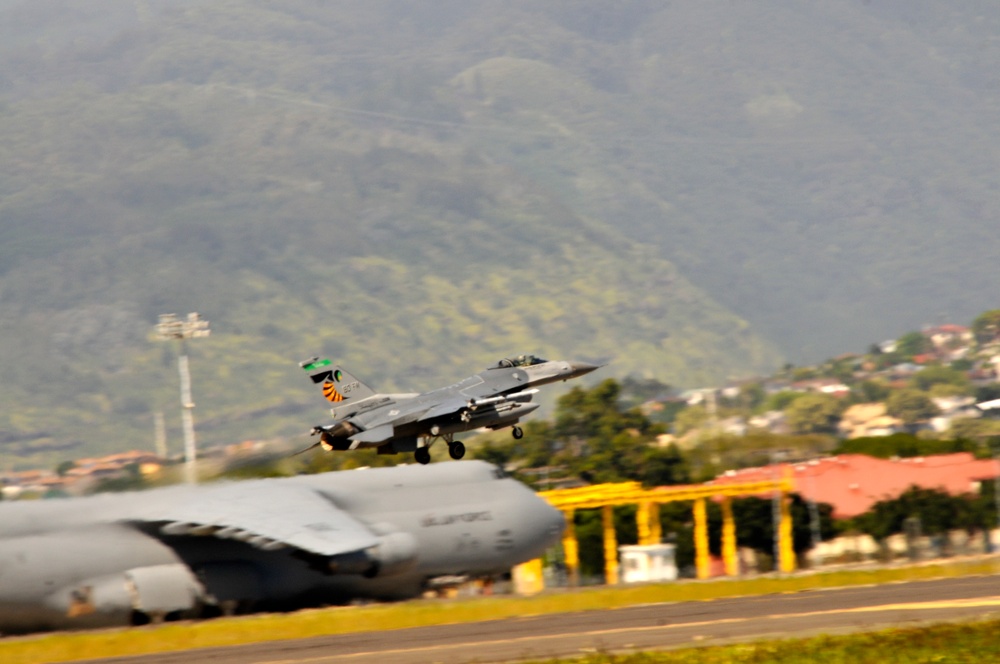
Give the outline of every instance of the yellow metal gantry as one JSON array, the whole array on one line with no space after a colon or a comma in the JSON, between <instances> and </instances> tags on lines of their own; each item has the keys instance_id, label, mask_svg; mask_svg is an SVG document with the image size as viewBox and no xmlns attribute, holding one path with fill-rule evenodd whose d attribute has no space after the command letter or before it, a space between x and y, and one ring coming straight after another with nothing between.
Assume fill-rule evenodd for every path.
<instances>
[{"instance_id":1,"label":"yellow metal gantry","mask_svg":"<svg viewBox=\"0 0 1000 664\"><path fill-rule=\"evenodd\" d=\"M636 504L638 508L636 517L639 545L658 544L662 539L658 505L671 502L686 501L693 502L695 552L697 577L701 579L710 577L710 568L706 500L717 497L721 499L723 521L722 536L722 551L726 574L738 575L738 566L735 523L733 518L731 501L733 497L780 492L779 568L783 573L795 570L789 495L794 489L792 478L786 476L781 479L717 485L694 485L645 489L637 482L603 484L577 488L546 491L538 494L564 513L566 524L563 539L564 558L571 584L578 584L579 549L574 526L575 511L581 509L602 509L606 584L618 584L617 543L613 518L613 507L620 505Z\"/></svg>"}]
</instances>

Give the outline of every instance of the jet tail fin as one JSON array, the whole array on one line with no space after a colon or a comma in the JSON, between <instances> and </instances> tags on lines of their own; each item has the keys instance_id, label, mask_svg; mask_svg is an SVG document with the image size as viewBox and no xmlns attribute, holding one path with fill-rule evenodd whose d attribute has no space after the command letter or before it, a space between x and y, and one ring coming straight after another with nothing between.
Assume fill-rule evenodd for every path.
<instances>
[{"instance_id":1,"label":"jet tail fin","mask_svg":"<svg viewBox=\"0 0 1000 664\"><path fill-rule=\"evenodd\" d=\"M349 373L327 359L312 358L299 364L307 372L314 383L320 384L325 398L336 406L348 401L360 401L377 394L374 390Z\"/></svg>"}]
</instances>

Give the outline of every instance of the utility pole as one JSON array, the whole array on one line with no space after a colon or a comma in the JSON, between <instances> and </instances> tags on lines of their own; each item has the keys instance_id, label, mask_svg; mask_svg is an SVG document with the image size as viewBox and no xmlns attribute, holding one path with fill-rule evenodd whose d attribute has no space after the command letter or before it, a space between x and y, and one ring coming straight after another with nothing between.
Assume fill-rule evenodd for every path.
<instances>
[{"instance_id":1,"label":"utility pole","mask_svg":"<svg viewBox=\"0 0 1000 664\"><path fill-rule=\"evenodd\" d=\"M194 485L197 481L195 467L197 455L194 429L193 412L195 405L192 399L189 365L185 341L194 338L207 337L210 333L208 321L202 320L198 313L189 313L185 320L179 320L175 314L161 314L156 329L157 339L161 341L175 340L178 344L178 366L180 378L180 394L184 435L185 477L187 483Z\"/></svg>"}]
</instances>

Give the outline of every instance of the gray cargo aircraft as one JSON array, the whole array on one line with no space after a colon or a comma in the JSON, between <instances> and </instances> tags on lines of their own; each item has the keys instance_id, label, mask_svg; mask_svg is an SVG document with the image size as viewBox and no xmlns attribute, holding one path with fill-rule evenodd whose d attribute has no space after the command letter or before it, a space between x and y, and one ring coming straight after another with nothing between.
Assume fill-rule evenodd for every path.
<instances>
[{"instance_id":1,"label":"gray cargo aircraft","mask_svg":"<svg viewBox=\"0 0 1000 664\"><path fill-rule=\"evenodd\" d=\"M438 439L445 440L452 459L461 459L465 453L464 443L454 440L454 434L485 427L495 429L511 426L514 438L522 438L523 432L517 425L520 419L539 406L530 402L540 385L575 378L595 370L600 366L582 362L548 361L532 355L522 355L515 358L505 358L486 370L446 387L419 394L379 394L330 360L311 359L299 364L316 384L321 384L324 396L335 405L331 409L335 424L314 427L311 434L320 436L319 441L302 452L319 446L328 451L376 447L381 455L412 451L418 463L427 464L430 460L429 448Z\"/></svg>"},{"instance_id":2,"label":"gray cargo aircraft","mask_svg":"<svg viewBox=\"0 0 1000 664\"><path fill-rule=\"evenodd\" d=\"M344 603L354 598L397 599L412 597L442 581L500 574L539 555L557 541L565 524L560 512L494 466L480 461L423 468L402 466L199 486L180 486L128 494L101 494L92 497L0 503L0 633L141 623L157 619Z\"/></svg>"}]
</instances>

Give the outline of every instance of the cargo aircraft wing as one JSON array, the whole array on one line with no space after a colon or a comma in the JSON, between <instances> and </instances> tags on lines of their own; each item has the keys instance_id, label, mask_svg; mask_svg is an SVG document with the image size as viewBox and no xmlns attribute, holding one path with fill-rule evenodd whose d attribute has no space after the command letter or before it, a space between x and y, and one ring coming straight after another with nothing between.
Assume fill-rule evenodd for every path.
<instances>
[{"instance_id":1,"label":"cargo aircraft wing","mask_svg":"<svg viewBox=\"0 0 1000 664\"><path fill-rule=\"evenodd\" d=\"M379 544L379 538L361 522L310 487L289 485L275 482L262 491L258 483L235 484L206 488L157 505L129 515L126 519L159 536L199 536L242 541L264 550L277 550L290 547L319 556L333 556L367 549Z\"/></svg>"}]
</instances>

